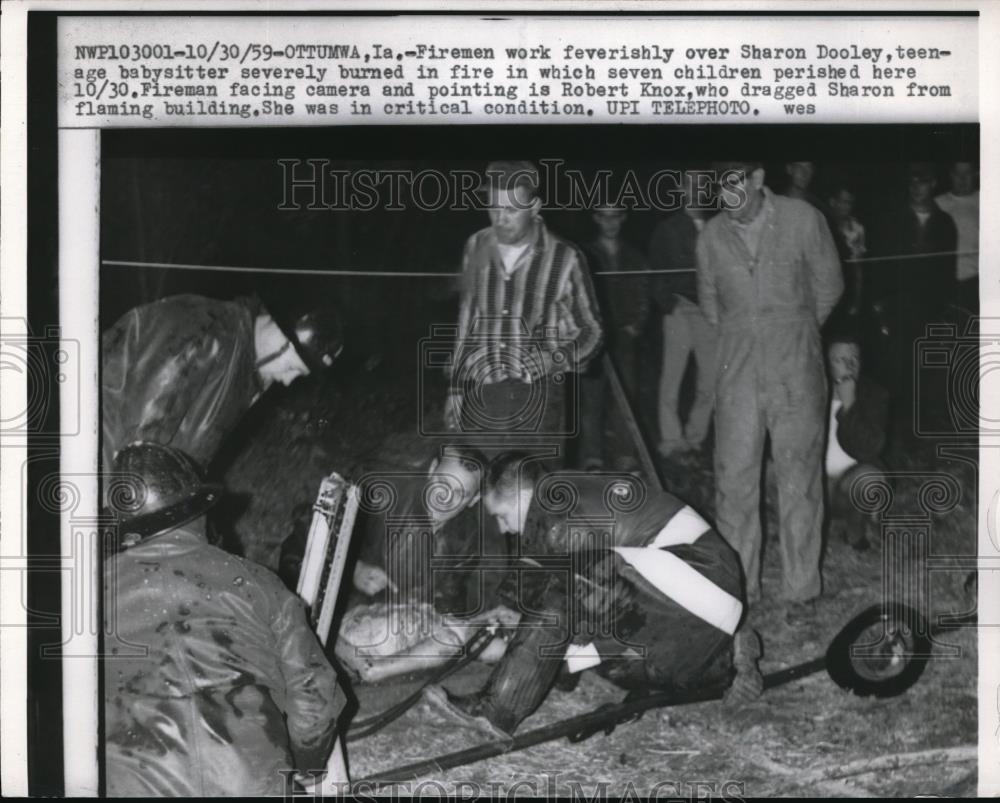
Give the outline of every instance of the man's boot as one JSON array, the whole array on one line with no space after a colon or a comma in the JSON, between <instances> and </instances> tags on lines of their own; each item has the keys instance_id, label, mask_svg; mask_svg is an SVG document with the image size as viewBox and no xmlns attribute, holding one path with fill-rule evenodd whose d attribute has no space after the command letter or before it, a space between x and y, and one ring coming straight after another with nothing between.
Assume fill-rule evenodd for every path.
<instances>
[{"instance_id":1,"label":"man's boot","mask_svg":"<svg viewBox=\"0 0 1000 803\"><path fill-rule=\"evenodd\" d=\"M737 706L752 702L760 697L763 691L763 677L759 669L758 662L762 654L761 640L756 631L745 625L734 635L733 650L733 662L736 673L732 684L725 692L723 700L726 705Z\"/></svg>"},{"instance_id":2,"label":"man's boot","mask_svg":"<svg viewBox=\"0 0 1000 803\"><path fill-rule=\"evenodd\" d=\"M519 724L539 706L552 686L562 664L562 658L543 655L543 649L559 643L559 637L551 627L531 626L532 622L522 619L517 633L500 662L494 669L484 689L473 694L461 696L451 694L439 686L429 686L424 691L424 697L433 708L456 724L478 730L494 738L509 738Z\"/></svg>"}]
</instances>

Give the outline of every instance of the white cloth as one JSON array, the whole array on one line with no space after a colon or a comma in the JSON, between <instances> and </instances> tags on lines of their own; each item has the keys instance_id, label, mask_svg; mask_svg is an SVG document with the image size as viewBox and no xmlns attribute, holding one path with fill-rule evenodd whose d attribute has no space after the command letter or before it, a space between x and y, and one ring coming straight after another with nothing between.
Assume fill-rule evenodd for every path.
<instances>
[{"instance_id":1,"label":"white cloth","mask_svg":"<svg viewBox=\"0 0 1000 803\"><path fill-rule=\"evenodd\" d=\"M531 244L529 241L520 245L510 245L501 243L497 243L497 249L500 256L505 277L509 277L513 272L518 260Z\"/></svg>"},{"instance_id":2,"label":"white cloth","mask_svg":"<svg viewBox=\"0 0 1000 803\"><path fill-rule=\"evenodd\" d=\"M583 671L601 663L601 658L595 645L592 642L586 645L569 644L565 657L568 671L573 674Z\"/></svg>"},{"instance_id":3,"label":"white cloth","mask_svg":"<svg viewBox=\"0 0 1000 803\"><path fill-rule=\"evenodd\" d=\"M837 413L842 407L842 402L834 396L831 405L825 466L827 477L831 479L835 479L843 475L847 470L855 465L857 461L844 451L837 437L838 424Z\"/></svg>"},{"instance_id":4,"label":"white cloth","mask_svg":"<svg viewBox=\"0 0 1000 803\"><path fill-rule=\"evenodd\" d=\"M953 218L956 225L958 237L957 243L959 252L978 251L979 239L979 190L967 195L955 195L950 192L938 196L935 200L939 207ZM961 281L977 277L979 272L979 260L978 253L971 254L963 253L957 257L957 279Z\"/></svg>"}]
</instances>

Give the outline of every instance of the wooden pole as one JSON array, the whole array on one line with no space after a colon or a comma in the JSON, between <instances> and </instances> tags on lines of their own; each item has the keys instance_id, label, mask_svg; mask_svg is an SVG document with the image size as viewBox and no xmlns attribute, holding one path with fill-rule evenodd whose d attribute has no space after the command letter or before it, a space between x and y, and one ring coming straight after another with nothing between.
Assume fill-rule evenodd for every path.
<instances>
[{"instance_id":1,"label":"wooden pole","mask_svg":"<svg viewBox=\"0 0 1000 803\"><path fill-rule=\"evenodd\" d=\"M620 414L624 421L637 452L645 474L650 480L655 481L660 490L665 490L657 468L623 387L617 370L606 349L602 357L602 367L609 382Z\"/></svg>"}]
</instances>

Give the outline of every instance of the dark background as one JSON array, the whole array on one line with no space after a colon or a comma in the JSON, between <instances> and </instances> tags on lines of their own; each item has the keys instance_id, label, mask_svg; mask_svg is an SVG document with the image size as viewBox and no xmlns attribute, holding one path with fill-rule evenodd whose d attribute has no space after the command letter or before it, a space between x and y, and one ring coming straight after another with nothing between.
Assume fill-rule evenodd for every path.
<instances>
[{"instance_id":1,"label":"dark background","mask_svg":"<svg viewBox=\"0 0 1000 803\"><path fill-rule=\"evenodd\" d=\"M857 194L856 215L870 230L883 210L905 202L905 165L914 160L936 162L940 175L938 192L946 188L946 162L978 157L978 126L673 126L518 126L381 127L326 129L105 131L102 137L102 259L194 265L287 269L458 272L464 239L489 222L484 211L421 210L411 205L404 210L340 211L304 208L310 194L299 189L300 210L281 210L286 175L278 159L326 159L330 169L482 170L491 158L563 159L565 167L590 176L599 168L613 170L612 186L630 169L643 185L656 170L707 166L714 159L745 156L765 160L769 186L779 191L785 186L785 161L810 160L817 166L812 188L821 200L841 180ZM446 279L267 275L106 266L101 275L101 329L106 328L132 306L184 291L230 299L241 294L291 291L321 294L336 301L347 321L349 362L411 342L410 336L429 320L453 323L457 302L457 281ZM586 211L542 209L548 227L579 244L596 235ZM643 250L662 211L643 210L630 213L624 236Z\"/></svg>"}]
</instances>

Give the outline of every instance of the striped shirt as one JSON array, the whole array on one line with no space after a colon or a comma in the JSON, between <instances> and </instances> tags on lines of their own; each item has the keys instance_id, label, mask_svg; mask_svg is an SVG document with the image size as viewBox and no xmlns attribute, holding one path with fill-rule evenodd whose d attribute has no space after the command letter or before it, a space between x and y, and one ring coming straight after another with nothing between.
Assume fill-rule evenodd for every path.
<instances>
[{"instance_id":1,"label":"striped shirt","mask_svg":"<svg viewBox=\"0 0 1000 803\"><path fill-rule=\"evenodd\" d=\"M489 384L510 379L522 379L525 369L535 374L541 353L547 354L554 371L580 370L597 351L602 335L598 308L583 255L575 246L548 231L543 222L537 219L531 247L519 255L512 267L505 271L497 246L496 236L490 226L468 238L463 257L461 302L453 365L453 379L459 383L475 376L476 381ZM466 364L477 352L486 356L487 364L476 361L474 369Z\"/></svg>"}]
</instances>

